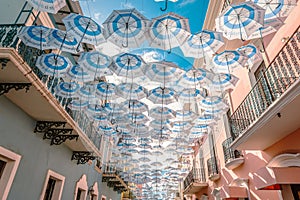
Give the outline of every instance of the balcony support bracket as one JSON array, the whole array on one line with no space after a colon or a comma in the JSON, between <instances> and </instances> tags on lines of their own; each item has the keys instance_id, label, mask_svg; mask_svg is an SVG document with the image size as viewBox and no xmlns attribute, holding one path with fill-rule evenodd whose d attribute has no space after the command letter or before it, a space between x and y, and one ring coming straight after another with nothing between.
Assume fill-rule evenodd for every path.
<instances>
[{"instance_id":1,"label":"balcony support bracket","mask_svg":"<svg viewBox=\"0 0 300 200\"><path fill-rule=\"evenodd\" d=\"M26 89L25 90L26 93L29 89L31 85L31 83L0 83L0 96L5 94L9 92L11 89L15 89L17 91L22 89Z\"/></svg>"},{"instance_id":2,"label":"balcony support bracket","mask_svg":"<svg viewBox=\"0 0 300 200\"><path fill-rule=\"evenodd\" d=\"M85 151L73 151L73 153L71 159L72 160L77 160L77 164L84 164L88 162L90 160L95 160L96 158L96 156L93 156L93 152Z\"/></svg>"},{"instance_id":3,"label":"balcony support bracket","mask_svg":"<svg viewBox=\"0 0 300 200\"><path fill-rule=\"evenodd\" d=\"M65 127L66 123L67 122L53 121L37 121L36 124L36 126L34 130L35 133L44 133L48 131L49 129L54 128Z\"/></svg>"}]
</instances>

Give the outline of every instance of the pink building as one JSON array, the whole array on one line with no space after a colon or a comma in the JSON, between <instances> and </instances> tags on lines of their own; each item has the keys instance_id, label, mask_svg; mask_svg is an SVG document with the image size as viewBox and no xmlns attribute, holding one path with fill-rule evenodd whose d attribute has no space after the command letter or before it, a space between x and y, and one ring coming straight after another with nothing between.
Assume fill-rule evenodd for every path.
<instances>
[{"instance_id":1,"label":"pink building","mask_svg":"<svg viewBox=\"0 0 300 200\"><path fill-rule=\"evenodd\" d=\"M300 199L300 124L299 120L300 96L300 85L299 81L300 67L300 28L300 3L299 1L287 17L282 19L285 23L278 31L263 38L265 52L259 39L251 41L232 40L227 42L226 49L234 49L244 44L252 43L260 49L263 59L255 64L250 68L242 68L232 72L240 79L235 89L225 95L230 105L230 111L218 123L213 132L204 143L198 146L198 150L195 154L193 168L182 184L182 190L186 199L251 199L274 200L278 199L295 200ZM231 1L223 0L211 0L208 9L203 29L215 30L215 19L221 11L229 5ZM201 67L201 60L195 63ZM242 2L237 0L232 3Z\"/></svg>"}]
</instances>

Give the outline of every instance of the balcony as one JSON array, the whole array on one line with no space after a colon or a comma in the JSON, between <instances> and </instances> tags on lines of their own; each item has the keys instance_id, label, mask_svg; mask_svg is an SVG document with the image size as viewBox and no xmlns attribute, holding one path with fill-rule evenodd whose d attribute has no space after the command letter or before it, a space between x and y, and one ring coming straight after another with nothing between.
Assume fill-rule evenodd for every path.
<instances>
[{"instance_id":1,"label":"balcony","mask_svg":"<svg viewBox=\"0 0 300 200\"><path fill-rule=\"evenodd\" d=\"M220 177L218 166L217 158L216 157L212 157L207 160L208 173L208 177L211 181L215 181L219 179Z\"/></svg>"},{"instance_id":2,"label":"balcony","mask_svg":"<svg viewBox=\"0 0 300 200\"><path fill-rule=\"evenodd\" d=\"M126 182L122 180L122 179L119 174L120 173L115 166L111 165L103 165L102 169L103 171L102 178L102 182L106 182L108 186L109 187L113 188L113 190L118 192L119 193L120 193L127 190L128 187Z\"/></svg>"},{"instance_id":3,"label":"balcony","mask_svg":"<svg viewBox=\"0 0 300 200\"><path fill-rule=\"evenodd\" d=\"M244 163L244 157L242 156L240 151L232 149L230 146L233 141L233 138L231 137L227 139L222 143L222 144L224 156L225 163L225 167L231 170L232 170L238 167L239 166Z\"/></svg>"},{"instance_id":4,"label":"balcony","mask_svg":"<svg viewBox=\"0 0 300 200\"><path fill-rule=\"evenodd\" d=\"M230 146L234 149L263 150L280 140L299 128L299 122L300 114L299 110L300 106L300 86L299 82L300 68L300 30L299 27L290 38L271 63L249 93L230 118L231 132L235 139Z\"/></svg>"},{"instance_id":5,"label":"balcony","mask_svg":"<svg viewBox=\"0 0 300 200\"><path fill-rule=\"evenodd\" d=\"M207 187L208 185L206 181L205 172L204 168L193 168L189 173L185 179L184 182L184 194L193 194L200 191L202 189Z\"/></svg>"},{"instance_id":6,"label":"balcony","mask_svg":"<svg viewBox=\"0 0 300 200\"><path fill-rule=\"evenodd\" d=\"M71 157L76 159L77 157L81 159L86 158L86 159L91 158L96 159L93 155L101 157L99 149L101 140L93 126L83 114L78 112L72 112L68 107L68 103L72 100L69 98L62 98L54 94L54 87L59 83L60 79L55 78L43 75L35 65L37 57L46 52L26 46L17 38L17 34L25 24L17 24L11 25L0 25L0 64L2 64L2 68L0 68L0 88L3 95L19 107L30 116L38 122L35 130L36 134L41 133L37 129L38 123L42 126L48 123L52 124L54 126L58 122L64 126L58 130L69 132L56 135L60 137L70 137L69 133L70 131L72 136L77 138L77 140L71 140L59 141L64 143L72 150L77 152ZM30 86L29 90L25 91L17 90L16 86L10 88L6 86L11 84L16 85L23 85L25 84ZM51 137L51 145L56 144L54 139ZM56 132L58 127L49 127ZM83 163L77 163L79 164L83 164L87 162L87 160ZM44 133L44 138L45 140L46 133Z\"/></svg>"}]
</instances>

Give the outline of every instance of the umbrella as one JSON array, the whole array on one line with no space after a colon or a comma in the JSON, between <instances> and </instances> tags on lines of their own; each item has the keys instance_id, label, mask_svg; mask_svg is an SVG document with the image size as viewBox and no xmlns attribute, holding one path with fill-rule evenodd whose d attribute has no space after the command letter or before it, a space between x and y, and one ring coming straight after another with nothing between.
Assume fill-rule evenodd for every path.
<instances>
[{"instance_id":1,"label":"umbrella","mask_svg":"<svg viewBox=\"0 0 300 200\"><path fill-rule=\"evenodd\" d=\"M88 102L83 100L74 100L74 99L68 104L68 108L72 110L77 110L79 111L84 109L88 106Z\"/></svg>"},{"instance_id":2,"label":"umbrella","mask_svg":"<svg viewBox=\"0 0 300 200\"><path fill-rule=\"evenodd\" d=\"M196 118L193 122L196 124L209 124L207 125L215 124L218 119L218 118L213 115L205 114L198 116L198 118Z\"/></svg>"},{"instance_id":3,"label":"umbrella","mask_svg":"<svg viewBox=\"0 0 300 200\"><path fill-rule=\"evenodd\" d=\"M148 99L154 103L154 104L158 104L167 105L173 103L177 101L177 97L176 96L175 91L169 88L167 88L157 87L149 92L149 94Z\"/></svg>"},{"instance_id":4,"label":"umbrella","mask_svg":"<svg viewBox=\"0 0 300 200\"><path fill-rule=\"evenodd\" d=\"M144 69L146 65L140 56L133 54L127 53L123 53L114 57L113 61L114 61L112 65L109 67L116 75L125 77L127 78L128 77L133 79L134 78L144 75Z\"/></svg>"},{"instance_id":5,"label":"umbrella","mask_svg":"<svg viewBox=\"0 0 300 200\"><path fill-rule=\"evenodd\" d=\"M191 103L191 100L196 102L202 99L206 96L206 92L203 89L201 90L189 88L185 88L187 89L183 89L178 95L179 102L180 101L184 103Z\"/></svg>"},{"instance_id":6,"label":"umbrella","mask_svg":"<svg viewBox=\"0 0 300 200\"><path fill-rule=\"evenodd\" d=\"M112 64L112 59L108 56L97 51L92 51L94 52L87 52L81 53L81 54L78 60L78 64L81 66L85 66L83 67L89 72L93 74L94 74L95 78L98 77L100 77L106 75L114 75L108 67Z\"/></svg>"},{"instance_id":7,"label":"umbrella","mask_svg":"<svg viewBox=\"0 0 300 200\"><path fill-rule=\"evenodd\" d=\"M179 0L153 0L156 2L160 2L164 1L165 3L165 7L164 8L160 8L161 11L166 11L168 6L168 1L172 2L176 2Z\"/></svg>"},{"instance_id":8,"label":"umbrella","mask_svg":"<svg viewBox=\"0 0 300 200\"><path fill-rule=\"evenodd\" d=\"M152 120L149 125L151 127L155 129L171 129L172 127L171 122L168 120L163 120L165 121L159 120Z\"/></svg>"},{"instance_id":9,"label":"umbrella","mask_svg":"<svg viewBox=\"0 0 300 200\"><path fill-rule=\"evenodd\" d=\"M70 68L67 72L66 74L66 78L74 81L82 82L86 82L93 81L94 79L94 77L90 75L90 74L86 72L85 68L82 67L78 65L75 65L71 67Z\"/></svg>"},{"instance_id":10,"label":"umbrella","mask_svg":"<svg viewBox=\"0 0 300 200\"><path fill-rule=\"evenodd\" d=\"M274 18L270 19L268 19L264 21L264 26L260 28L256 31L251 34L248 38L248 40L253 39L259 38L261 39L266 36L273 33L277 32L279 28L283 25L283 23L280 19Z\"/></svg>"},{"instance_id":11,"label":"umbrella","mask_svg":"<svg viewBox=\"0 0 300 200\"><path fill-rule=\"evenodd\" d=\"M206 98L200 101L199 107L205 110L212 110L210 111L218 110L222 109L223 110L228 108L228 106L225 102L224 103L222 98L218 96L207 96Z\"/></svg>"},{"instance_id":12,"label":"umbrella","mask_svg":"<svg viewBox=\"0 0 300 200\"><path fill-rule=\"evenodd\" d=\"M71 65L71 63L69 59L60 55L59 55L51 53L49 54L44 54L38 57L36 63L36 67L38 67L41 72L45 75L60 77L64 76L68 69Z\"/></svg>"},{"instance_id":13,"label":"umbrella","mask_svg":"<svg viewBox=\"0 0 300 200\"><path fill-rule=\"evenodd\" d=\"M89 103L87 107L87 110L88 114L93 115L99 114L103 114L104 113L104 109L102 105L101 104L93 103Z\"/></svg>"},{"instance_id":14,"label":"umbrella","mask_svg":"<svg viewBox=\"0 0 300 200\"><path fill-rule=\"evenodd\" d=\"M165 50L169 50L169 53L171 53L171 49L182 45L189 35L190 28L189 26L188 19L174 13L170 12L170 13L152 19L149 31L150 45L150 46L158 48Z\"/></svg>"},{"instance_id":15,"label":"umbrella","mask_svg":"<svg viewBox=\"0 0 300 200\"><path fill-rule=\"evenodd\" d=\"M145 68L145 75L151 80L157 82L163 83L163 86L165 86L165 83L172 82L180 78L184 71L181 69L175 64L171 62L162 61L160 62L154 62L149 64L148 67Z\"/></svg>"},{"instance_id":16,"label":"umbrella","mask_svg":"<svg viewBox=\"0 0 300 200\"><path fill-rule=\"evenodd\" d=\"M297 0L250 0L252 1L256 4L264 9L265 9L265 16L264 14L265 19L270 19L280 17L287 17L294 7L297 6Z\"/></svg>"},{"instance_id":17,"label":"umbrella","mask_svg":"<svg viewBox=\"0 0 300 200\"><path fill-rule=\"evenodd\" d=\"M262 57L260 53L256 47L252 44L247 44L249 45L243 46L241 47L236 50L247 56L248 60L247 58L247 65L248 63L249 67L251 67L256 63L260 62L262 59Z\"/></svg>"},{"instance_id":18,"label":"umbrella","mask_svg":"<svg viewBox=\"0 0 300 200\"><path fill-rule=\"evenodd\" d=\"M149 20L139 12L135 9L125 9L123 10L114 10L105 21L103 25L106 31L105 34L107 39L111 42L115 44L120 47L126 47L133 48L140 47L145 40L145 32L149 26Z\"/></svg>"},{"instance_id":19,"label":"umbrella","mask_svg":"<svg viewBox=\"0 0 300 200\"><path fill-rule=\"evenodd\" d=\"M195 69L191 69L183 74L183 75L179 81L179 84L187 88L192 88L196 89L196 88L199 84L200 86L206 83L212 77L212 73L203 68L199 68Z\"/></svg>"},{"instance_id":20,"label":"umbrella","mask_svg":"<svg viewBox=\"0 0 300 200\"><path fill-rule=\"evenodd\" d=\"M179 47L182 49L184 56L189 57L197 58L201 58L205 56L205 54L214 54L222 47L224 43L222 33L210 31L208 30L203 30L200 32L195 34L191 34L184 44Z\"/></svg>"},{"instance_id":21,"label":"umbrella","mask_svg":"<svg viewBox=\"0 0 300 200\"><path fill-rule=\"evenodd\" d=\"M202 86L208 90L222 92L222 91L226 91L234 88L236 85L239 79L239 78L231 74L219 73L221 74L215 74L213 78L211 80L210 84Z\"/></svg>"},{"instance_id":22,"label":"umbrella","mask_svg":"<svg viewBox=\"0 0 300 200\"><path fill-rule=\"evenodd\" d=\"M121 105L122 104L112 103L105 103L104 106L104 110L107 114L111 116L111 115L116 114L122 114L126 112L128 110Z\"/></svg>"},{"instance_id":23,"label":"umbrella","mask_svg":"<svg viewBox=\"0 0 300 200\"><path fill-rule=\"evenodd\" d=\"M79 89L80 89L80 85L78 83L74 82L61 82L55 87L54 92L55 90L55 95L56 95L67 98L71 98L76 97L76 94Z\"/></svg>"},{"instance_id":24,"label":"umbrella","mask_svg":"<svg viewBox=\"0 0 300 200\"><path fill-rule=\"evenodd\" d=\"M108 100L114 99L115 97L115 89L116 85L112 83L102 82L101 82L97 84L96 93L98 98L102 100L105 100L105 102Z\"/></svg>"},{"instance_id":25,"label":"umbrella","mask_svg":"<svg viewBox=\"0 0 300 200\"><path fill-rule=\"evenodd\" d=\"M156 107L152 108L149 112L149 116L155 119L163 121L177 117L176 116L176 112L171 109L167 107Z\"/></svg>"},{"instance_id":26,"label":"umbrella","mask_svg":"<svg viewBox=\"0 0 300 200\"><path fill-rule=\"evenodd\" d=\"M247 60L247 57L237 51L232 51L226 50L221 53L213 57L213 62L216 68L216 72L221 73L230 73L231 71L231 69L244 66Z\"/></svg>"},{"instance_id":27,"label":"umbrella","mask_svg":"<svg viewBox=\"0 0 300 200\"><path fill-rule=\"evenodd\" d=\"M211 129L210 125L206 124L196 124L198 125L194 125L191 129L191 132L195 134L196 132L201 133L206 133L210 131L211 131Z\"/></svg>"},{"instance_id":28,"label":"umbrella","mask_svg":"<svg viewBox=\"0 0 300 200\"><path fill-rule=\"evenodd\" d=\"M152 146L144 143L140 143L142 144L138 145L139 148L143 148L144 150L149 149L153 148L152 147Z\"/></svg>"},{"instance_id":29,"label":"umbrella","mask_svg":"<svg viewBox=\"0 0 300 200\"><path fill-rule=\"evenodd\" d=\"M141 134L148 133L149 127L143 124L134 124L130 123L128 126L135 135L136 136L140 136Z\"/></svg>"},{"instance_id":30,"label":"umbrella","mask_svg":"<svg viewBox=\"0 0 300 200\"><path fill-rule=\"evenodd\" d=\"M140 162L149 162L152 160L150 158L146 157L142 157L138 159ZM144 168L142 167L143 165L143 163L141 166L140 164L140 168ZM139 154L141 154L140 151ZM142 154L145 155L147 154ZM146 166L145 168L147 168ZM150 151L149 150L149 152L150 152ZM144 163L144 165L145 165L145 164Z\"/></svg>"},{"instance_id":31,"label":"umbrella","mask_svg":"<svg viewBox=\"0 0 300 200\"><path fill-rule=\"evenodd\" d=\"M56 29L52 29L48 37L49 45L52 47L61 51L63 51L76 54L77 53L83 50L81 46L73 35L68 32Z\"/></svg>"},{"instance_id":32,"label":"umbrella","mask_svg":"<svg viewBox=\"0 0 300 200\"><path fill-rule=\"evenodd\" d=\"M153 162L152 161L151 166L157 167L161 167L163 164L161 162L155 161L157 162Z\"/></svg>"},{"instance_id":33,"label":"umbrella","mask_svg":"<svg viewBox=\"0 0 300 200\"><path fill-rule=\"evenodd\" d=\"M77 97L84 100L91 102L97 101L96 100L96 95L95 97L96 91L96 85L94 84L84 84L79 90L77 93Z\"/></svg>"},{"instance_id":34,"label":"umbrella","mask_svg":"<svg viewBox=\"0 0 300 200\"><path fill-rule=\"evenodd\" d=\"M64 0L27 0L28 3L34 8L39 11L47 12L50 13L55 14L62 8L66 5L66 1Z\"/></svg>"},{"instance_id":35,"label":"umbrella","mask_svg":"<svg viewBox=\"0 0 300 200\"><path fill-rule=\"evenodd\" d=\"M135 113L140 113L148 111L148 106L144 103L140 101L136 100L128 100L126 101L122 103L121 103L123 107L130 110L130 112Z\"/></svg>"},{"instance_id":36,"label":"umbrella","mask_svg":"<svg viewBox=\"0 0 300 200\"><path fill-rule=\"evenodd\" d=\"M216 19L216 31L223 32L223 36L230 40L235 39L247 40L249 36L260 28L264 26L264 18L265 10L252 2L245 2L238 4L232 4L226 7L226 8Z\"/></svg>"},{"instance_id":37,"label":"umbrella","mask_svg":"<svg viewBox=\"0 0 300 200\"><path fill-rule=\"evenodd\" d=\"M129 120L131 123L138 124L144 124L148 122L149 120L149 118L145 115L141 113L127 113L129 114L125 114L125 118Z\"/></svg>"},{"instance_id":38,"label":"umbrella","mask_svg":"<svg viewBox=\"0 0 300 200\"><path fill-rule=\"evenodd\" d=\"M53 48L49 45L48 41L48 37L50 33L51 29L47 27L40 25L38 26L24 26L19 33L18 36L23 43L28 46L41 50L45 50Z\"/></svg>"},{"instance_id":39,"label":"umbrella","mask_svg":"<svg viewBox=\"0 0 300 200\"><path fill-rule=\"evenodd\" d=\"M191 111L181 110L177 110L176 113L176 118L179 120L184 121L182 122L187 121L193 121L197 118L197 114L195 112Z\"/></svg>"},{"instance_id":40,"label":"umbrella","mask_svg":"<svg viewBox=\"0 0 300 200\"><path fill-rule=\"evenodd\" d=\"M99 24L98 24L93 20L89 17L73 13L70 14L64 18L62 20L65 25L67 31L74 35L74 36L78 41L80 43L82 42L94 45L98 45L104 42L106 42L105 41L102 30ZM77 46L78 50L79 46Z\"/></svg>"},{"instance_id":41,"label":"umbrella","mask_svg":"<svg viewBox=\"0 0 300 200\"><path fill-rule=\"evenodd\" d=\"M120 83L116 88L116 94L121 97L130 100L139 100L147 96L147 90L143 87L137 84L133 83Z\"/></svg>"}]
</instances>

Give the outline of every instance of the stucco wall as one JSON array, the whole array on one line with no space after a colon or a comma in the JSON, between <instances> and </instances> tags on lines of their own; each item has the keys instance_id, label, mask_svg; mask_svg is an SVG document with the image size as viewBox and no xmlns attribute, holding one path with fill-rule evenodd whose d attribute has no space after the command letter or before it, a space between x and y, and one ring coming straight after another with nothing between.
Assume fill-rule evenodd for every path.
<instances>
[{"instance_id":1,"label":"stucco wall","mask_svg":"<svg viewBox=\"0 0 300 200\"><path fill-rule=\"evenodd\" d=\"M116 200L120 199L120 195L119 195L111 189L106 186L106 183L102 183L102 176L94 170L94 165L77 165L75 161L71 161L72 152L64 145L55 146L50 146L48 141L42 139L42 134L37 134L33 132L36 122L27 115L3 96L0 96L0 145L22 156L20 164L9 194L8 199L16 200L20 199L33 200L39 199L48 169L50 169L66 177L62 197L62 199L70 200L74 199L75 185L82 175L83 174L87 175L88 186L92 186L96 180L98 183L99 195L105 195L108 199Z\"/></svg>"},{"instance_id":2,"label":"stucco wall","mask_svg":"<svg viewBox=\"0 0 300 200\"><path fill-rule=\"evenodd\" d=\"M0 11L1 9L0 16L0 24L13 24L17 18L25 2L24 0L1 0L0 3ZM24 22L25 14L24 15L22 19L20 19L20 22Z\"/></svg>"}]
</instances>

